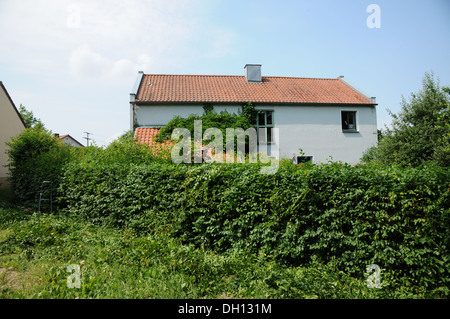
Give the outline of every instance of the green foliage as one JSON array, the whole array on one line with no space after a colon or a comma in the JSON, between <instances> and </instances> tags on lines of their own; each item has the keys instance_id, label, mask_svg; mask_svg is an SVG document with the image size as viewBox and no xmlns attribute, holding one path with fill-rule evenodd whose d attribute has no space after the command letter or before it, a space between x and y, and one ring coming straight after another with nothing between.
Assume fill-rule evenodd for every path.
<instances>
[{"instance_id":1,"label":"green foliage","mask_svg":"<svg viewBox=\"0 0 450 319\"><path fill-rule=\"evenodd\" d=\"M363 154L361 158L361 162L364 163L381 163L379 152L379 147L375 146L368 148Z\"/></svg>"},{"instance_id":2,"label":"green foliage","mask_svg":"<svg viewBox=\"0 0 450 319\"><path fill-rule=\"evenodd\" d=\"M401 104L402 110L397 114L392 114L393 118L392 128L387 128L379 142L376 150L371 150L363 156L363 161L367 161L376 160L386 164L393 163L416 166L431 161L441 166L448 166L450 162L450 89L445 87L440 87L439 82L435 80L433 74L425 73L422 83L422 89L417 93L412 93L408 102L404 97Z\"/></svg>"},{"instance_id":3,"label":"green foliage","mask_svg":"<svg viewBox=\"0 0 450 319\"><path fill-rule=\"evenodd\" d=\"M7 272L0 273L0 298L52 299L101 298L123 299L156 298L170 299L179 298L362 298L393 298L424 297L399 288L394 291L367 288L365 280L356 279L339 270L333 262L324 264L312 259L310 267L287 267L279 264L264 254L254 254L248 251L237 251L227 254L219 254L181 242L156 229L152 234L138 235L127 229L114 229L95 225L70 216L27 214L25 219L21 211L4 210L0 203L0 216L9 215L6 235L0 238L0 267ZM80 289L67 287L68 272L67 267L74 264L80 266ZM7 280L9 272L14 274L14 282ZM0 231L6 225L0 223Z\"/></svg>"},{"instance_id":4,"label":"green foliage","mask_svg":"<svg viewBox=\"0 0 450 319\"><path fill-rule=\"evenodd\" d=\"M242 116L252 125L256 125L256 121L258 113L258 112L255 108L252 103L248 103L243 106L242 105L242 109L241 116Z\"/></svg>"},{"instance_id":5,"label":"green foliage","mask_svg":"<svg viewBox=\"0 0 450 319\"><path fill-rule=\"evenodd\" d=\"M9 147L8 153L10 161L10 176L17 202L36 208L38 203L39 193L44 189L56 196L56 190L60 184L60 178L66 164L73 163L80 163L100 165L112 163L124 165L135 164L145 164L154 162L167 163L170 158L170 151L154 151L147 145L135 142L133 132L127 132L104 148L93 146L82 148L73 148L62 142L49 131L39 125L27 129L8 143ZM43 181L50 182L43 185Z\"/></svg>"},{"instance_id":6,"label":"green foliage","mask_svg":"<svg viewBox=\"0 0 450 319\"><path fill-rule=\"evenodd\" d=\"M161 231L183 242L225 253L248 251L257 254L266 254L281 263L292 266L308 265L313 257L325 264L333 262L338 270L361 279L369 263L380 265L386 277L385 285L394 289L397 285L425 290L449 287L448 247L449 241L450 172L446 169L430 165L417 168L405 168L370 165L351 166L337 163L298 166L285 164L273 175L260 174L258 166L249 164L177 166L172 164L154 163L147 165L93 165L73 163L66 167L60 190L61 199L66 206L66 213L83 219L105 224L126 227L143 234Z\"/></svg>"},{"instance_id":7,"label":"green foliage","mask_svg":"<svg viewBox=\"0 0 450 319\"><path fill-rule=\"evenodd\" d=\"M43 216L14 212L9 208L0 206L0 227L10 227L1 233L0 253L18 255L27 260L49 258L71 263L86 260L90 264L84 270L84 288L79 292L65 288L66 272L59 266L53 266L45 272L49 280L43 292L35 293L37 297L74 297L93 298L101 296L180 297L213 297L222 296L271 298L354 298L423 295L449 296L449 277L450 172L447 168L432 164L408 167L372 163L355 167L340 163L296 165L283 161L275 175L260 174L261 164L242 164L176 165L134 141L132 133L128 132L107 147L70 148L60 143L50 132L34 126L10 142L11 176L18 197L22 202L33 201L43 180L50 180L52 188L57 188L61 216ZM382 289L378 292L365 287L366 266L377 263L382 269ZM133 293L123 288L124 279L131 285L145 287ZM113 234L107 227L115 227L121 236ZM90 236L97 231L105 232L103 237ZM205 117L217 118L217 114L210 112ZM224 120L231 115L223 113ZM154 293L160 290L168 293Z\"/></svg>"},{"instance_id":8,"label":"green foliage","mask_svg":"<svg viewBox=\"0 0 450 319\"><path fill-rule=\"evenodd\" d=\"M128 131L118 138L109 144L106 148L102 148L94 146L77 150L78 154L77 158L81 161L88 163L88 162L100 164L107 164L111 163L120 164L147 164L153 162L168 162L170 158L170 151L162 149L162 150L155 151L146 144L136 142L134 138L134 134L132 131Z\"/></svg>"},{"instance_id":9,"label":"green foliage","mask_svg":"<svg viewBox=\"0 0 450 319\"><path fill-rule=\"evenodd\" d=\"M155 208L167 210L176 209L176 196L184 177L184 171L183 167L178 168L174 166L155 162L147 165L138 165L130 164L124 165L95 163L94 165L87 163L72 163L66 166L60 190L60 203L66 203L68 212L77 216L97 222L102 222L114 225L123 225L139 216L146 209Z\"/></svg>"},{"instance_id":10,"label":"green foliage","mask_svg":"<svg viewBox=\"0 0 450 319\"><path fill-rule=\"evenodd\" d=\"M57 138L51 134L51 132L39 127L33 127L27 129L17 136L12 138L12 141L6 144L11 148L8 151L11 166L15 167L19 166L28 160L36 157L41 154L49 151L57 145Z\"/></svg>"},{"instance_id":11,"label":"green foliage","mask_svg":"<svg viewBox=\"0 0 450 319\"><path fill-rule=\"evenodd\" d=\"M19 112L21 116L24 121L27 128L37 127L42 128L44 128L44 124L43 123L40 119L36 118L31 110L27 110L26 107L21 104L19 107Z\"/></svg>"},{"instance_id":12,"label":"green foliage","mask_svg":"<svg viewBox=\"0 0 450 319\"><path fill-rule=\"evenodd\" d=\"M252 122L245 116L248 112L241 114L231 114L225 111L218 113L212 110L208 110L202 115L191 114L186 118L181 118L180 116L176 116L168 122L168 124L160 130L157 140L161 142L171 138L172 132L177 128L186 128L190 133L192 139L194 136L194 121L198 120L202 120L202 138L205 131L210 128L216 128L221 131L223 139L223 150L226 151L226 128L241 128L244 130L253 126ZM211 141L207 140L202 143L208 144Z\"/></svg>"},{"instance_id":13,"label":"green foliage","mask_svg":"<svg viewBox=\"0 0 450 319\"><path fill-rule=\"evenodd\" d=\"M10 177L17 200L24 204L34 206L41 190L43 181L48 181L47 190L54 193L59 184L59 179L63 166L72 158L70 147L58 140L51 132L46 130L41 125L37 125L25 130L17 136L12 138L12 141L7 143L9 147L8 154L10 161L9 167L10 171Z\"/></svg>"}]
</instances>

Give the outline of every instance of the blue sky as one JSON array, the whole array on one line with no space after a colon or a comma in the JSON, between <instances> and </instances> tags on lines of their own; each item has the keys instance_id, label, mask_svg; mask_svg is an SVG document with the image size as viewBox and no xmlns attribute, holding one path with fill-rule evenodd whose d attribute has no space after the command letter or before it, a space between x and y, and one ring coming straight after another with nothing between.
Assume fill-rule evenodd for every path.
<instances>
[{"instance_id":1,"label":"blue sky","mask_svg":"<svg viewBox=\"0 0 450 319\"><path fill-rule=\"evenodd\" d=\"M85 145L84 132L90 132L98 145L105 145L129 129L129 96L139 69L146 73L243 75L246 63L261 63L263 76L319 77L334 78L344 74L346 80L369 96L376 96L378 104L377 114L379 129L390 124L391 118L386 110L399 112L402 95L408 98L410 93L419 91L424 73L432 70L442 85L450 86L450 0L397 1L329 0L307 1L223 0L133 0L58 0L0 0L0 77L17 106L23 104L42 120L46 126L55 133L70 134ZM373 12L366 12L369 4L377 4L380 10L380 28L368 28L366 21Z\"/></svg>"}]
</instances>

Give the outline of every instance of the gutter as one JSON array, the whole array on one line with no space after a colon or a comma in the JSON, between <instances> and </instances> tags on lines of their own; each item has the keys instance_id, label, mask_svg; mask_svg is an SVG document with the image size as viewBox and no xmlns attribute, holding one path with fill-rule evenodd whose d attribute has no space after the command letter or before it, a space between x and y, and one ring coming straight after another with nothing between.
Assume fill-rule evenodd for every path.
<instances>
[{"instance_id":1,"label":"gutter","mask_svg":"<svg viewBox=\"0 0 450 319\"><path fill-rule=\"evenodd\" d=\"M143 71L138 71L138 75L132 90L130 94L130 130L134 131L135 120L135 116L136 96L137 96L144 73Z\"/></svg>"}]
</instances>

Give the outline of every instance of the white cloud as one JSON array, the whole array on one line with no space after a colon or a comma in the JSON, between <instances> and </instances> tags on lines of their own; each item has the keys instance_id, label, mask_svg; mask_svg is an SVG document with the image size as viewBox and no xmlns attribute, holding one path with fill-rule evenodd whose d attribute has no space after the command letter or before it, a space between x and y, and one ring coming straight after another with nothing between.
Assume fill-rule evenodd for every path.
<instances>
[{"instance_id":1,"label":"white cloud","mask_svg":"<svg viewBox=\"0 0 450 319\"><path fill-rule=\"evenodd\" d=\"M136 74L137 69L137 65L127 59L121 59L117 61L116 60L113 64L112 71L112 76L116 78L121 78Z\"/></svg>"},{"instance_id":2,"label":"white cloud","mask_svg":"<svg viewBox=\"0 0 450 319\"><path fill-rule=\"evenodd\" d=\"M22 93L13 99L18 104L23 103L42 119L48 128L64 134L68 133L83 142L83 132L88 131L94 134L113 137L129 128L129 93L140 70L149 73L165 73L177 68L183 68L185 64L205 57L207 51L212 59L230 50L235 40L225 29L216 32L201 24L206 22L200 17L211 4L205 0L21 0L0 0L0 79L8 84L14 82L15 86L7 86L10 92L27 92L28 96ZM105 137L105 143L111 141Z\"/></svg>"},{"instance_id":3,"label":"white cloud","mask_svg":"<svg viewBox=\"0 0 450 319\"><path fill-rule=\"evenodd\" d=\"M102 56L101 54L91 51L88 45L84 44L73 52L70 58L69 67L70 73L75 76L81 79L86 78L101 78L105 76L107 72L111 69L112 64L110 60Z\"/></svg>"},{"instance_id":4,"label":"white cloud","mask_svg":"<svg viewBox=\"0 0 450 319\"><path fill-rule=\"evenodd\" d=\"M153 64L153 58L144 54L140 55L137 59L137 63L124 58L114 61L104 56L97 52L93 52L87 44L83 44L76 50L72 54L69 61L69 70L71 75L81 80L99 80L106 81L106 83L111 83L121 79L128 79L135 76L139 70L150 69Z\"/></svg>"},{"instance_id":5,"label":"white cloud","mask_svg":"<svg viewBox=\"0 0 450 319\"><path fill-rule=\"evenodd\" d=\"M146 54L141 54L138 59L138 69L141 70L150 70L154 63L154 59L150 56Z\"/></svg>"},{"instance_id":6,"label":"white cloud","mask_svg":"<svg viewBox=\"0 0 450 319\"><path fill-rule=\"evenodd\" d=\"M188 44L195 28L195 11L191 5L192 1L168 0L143 1L139 0L100 0L94 1L80 0L76 1L60 0L1 0L0 5L0 61L8 61L8 64L17 70L36 74L53 70L60 72L64 69L77 78L96 77L105 75L120 76L127 73L127 67L134 72L139 66L146 67L156 66L152 61L158 61L157 66L172 64L176 60L182 60L182 53L187 50Z\"/></svg>"}]
</instances>

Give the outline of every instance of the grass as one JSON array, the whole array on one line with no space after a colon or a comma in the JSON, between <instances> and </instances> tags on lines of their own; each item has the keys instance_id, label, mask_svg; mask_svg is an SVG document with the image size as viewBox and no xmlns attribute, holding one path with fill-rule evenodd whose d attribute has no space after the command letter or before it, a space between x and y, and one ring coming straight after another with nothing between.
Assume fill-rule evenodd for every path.
<instances>
[{"instance_id":1,"label":"grass","mask_svg":"<svg viewBox=\"0 0 450 319\"><path fill-rule=\"evenodd\" d=\"M100 299L104 298L121 299L156 298L162 299L195 298L261 298L265 299L280 298L420 298L428 296L414 293L406 289L389 288L375 289L368 288L364 278L353 278L337 270L332 263L325 265L318 262L308 267L285 267L264 254L256 255L243 251L221 254L182 243L177 239L169 237L163 229L144 235L138 235L127 229L116 229L85 222L60 214L41 214L0 201L0 298L62 299L85 298ZM80 269L80 288L69 288L68 279L73 273L67 271L68 265L78 265Z\"/></svg>"}]
</instances>

